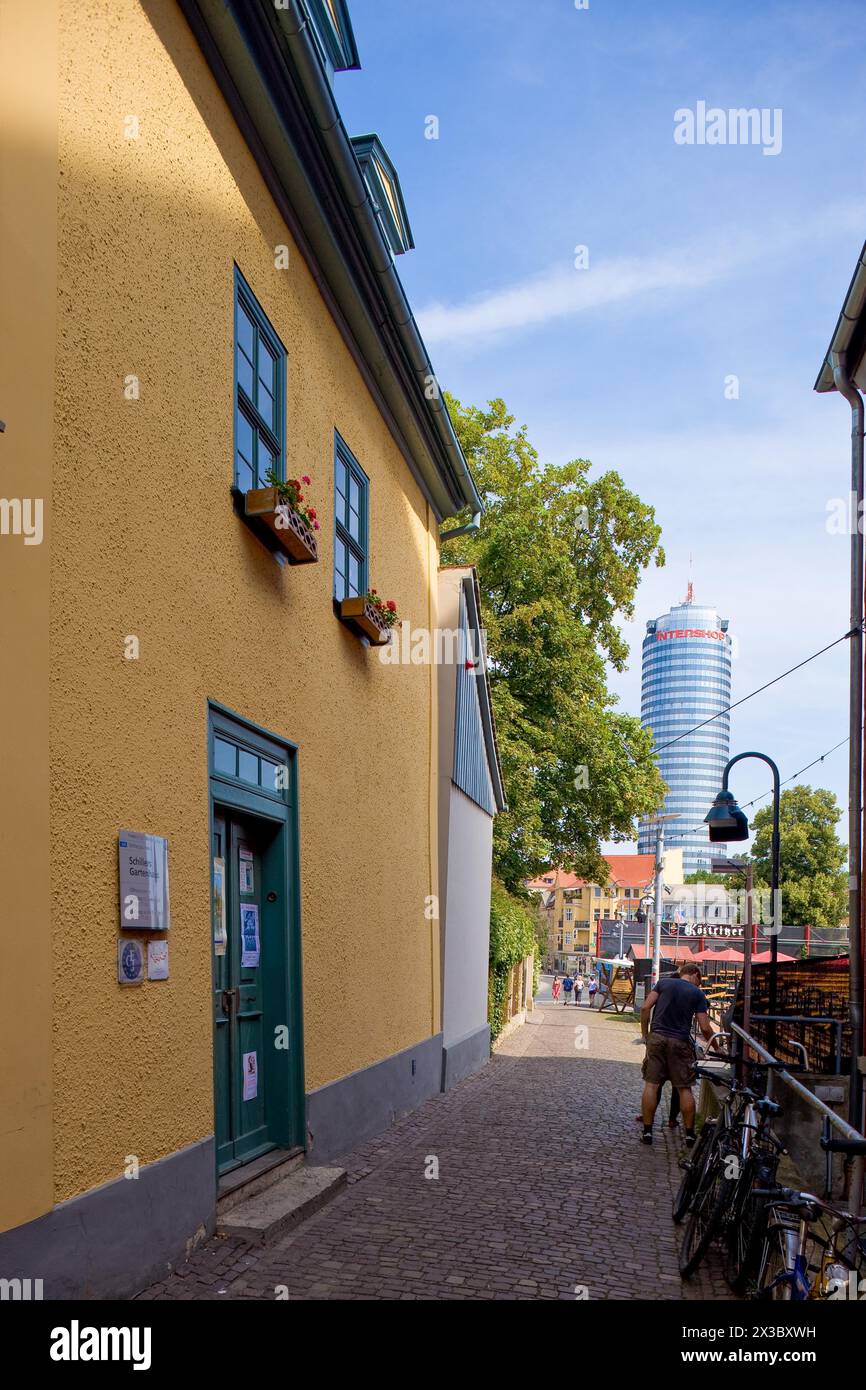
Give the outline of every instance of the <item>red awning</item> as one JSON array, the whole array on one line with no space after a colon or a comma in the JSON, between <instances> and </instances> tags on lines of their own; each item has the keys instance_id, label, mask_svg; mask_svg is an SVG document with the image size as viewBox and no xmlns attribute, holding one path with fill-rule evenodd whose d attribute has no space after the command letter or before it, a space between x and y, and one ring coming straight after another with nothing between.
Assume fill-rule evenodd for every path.
<instances>
[{"instance_id":1,"label":"red awning","mask_svg":"<svg viewBox=\"0 0 866 1390\"><path fill-rule=\"evenodd\" d=\"M689 946L683 945L676 946L664 943L660 947L660 958L667 960L690 960L694 958L694 954ZM652 947L648 953L644 943L634 943L629 948L633 955L635 960L651 959L653 954Z\"/></svg>"}]
</instances>

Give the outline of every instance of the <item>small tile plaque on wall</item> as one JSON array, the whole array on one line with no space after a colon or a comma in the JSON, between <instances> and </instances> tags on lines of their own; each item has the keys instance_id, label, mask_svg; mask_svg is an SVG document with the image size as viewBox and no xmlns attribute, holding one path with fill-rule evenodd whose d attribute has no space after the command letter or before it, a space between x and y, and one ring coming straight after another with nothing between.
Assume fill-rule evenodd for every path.
<instances>
[{"instance_id":1,"label":"small tile plaque on wall","mask_svg":"<svg viewBox=\"0 0 866 1390\"><path fill-rule=\"evenodd\" d=\"M144 979L144 955L143 942L128 937L118 939L118 982L122 985L140 985Z\"/></svg>"}]
</instances>

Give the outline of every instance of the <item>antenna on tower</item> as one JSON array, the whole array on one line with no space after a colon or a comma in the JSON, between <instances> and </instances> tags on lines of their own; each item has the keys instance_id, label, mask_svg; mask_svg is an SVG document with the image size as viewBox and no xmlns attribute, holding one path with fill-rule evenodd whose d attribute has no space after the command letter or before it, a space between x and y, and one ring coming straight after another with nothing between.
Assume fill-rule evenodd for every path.
<instances>
[{"instance_id":1,"label":"antenna on tower","mask_svg":"<svg viewBox=\"0 0 866 1390\"><path fill-rule=\"evenodd\" d=\"M688 581L686 603L693 603L693 593L692 570L693 558L690 551L689 558L689 579Z\"/></svg>"}]
</instances>

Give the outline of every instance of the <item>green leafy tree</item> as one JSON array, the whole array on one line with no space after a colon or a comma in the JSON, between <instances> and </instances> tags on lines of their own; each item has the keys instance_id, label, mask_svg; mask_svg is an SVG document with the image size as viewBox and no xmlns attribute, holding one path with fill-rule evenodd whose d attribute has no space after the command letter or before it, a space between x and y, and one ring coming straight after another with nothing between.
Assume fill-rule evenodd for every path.
<instances>
[{"instance_id":1,"label":"green leafy tree","mask_svg":"<svg viewBox=\"0 0 866 1390\"><path fill-rule=\"evenodd\" d=\"M810 925L823 928L838 928L848 909L848 880L845 865L847 849L835 832L841 809L832 791L801 784L782 792L780 800L780 874L783 922L792 925ZM754 818L755 836L752 849L755 882L768 886L771 880L772 806L760 808Z\"/></svg>"},{"instance_id":2,"label":"green leafy tree","mask_svg":"<svg viewBox=\"0 0 866 1390\"><path fill-rule=\"evenodd\" d=\"M666 789L652 757L652 740L637 718L621 713L607 683L609 669L623 670L628 654L618 622L632 616L635 591L642 569L665 562L653 510L627 489L616 472L590 478L590 462L581 458L561 465L543 464L501 400L490 401L488 408L466 407L449 397L452 418L486 508L480 533L457 539L443 547L442 564L473 564L478 568L498 739L509 809L495 820L494 871L508 889L519 891L523 881L554 861L601 883L608 872L598 850L601 841L631 839L635 817L657 809Z\"/></svg>"}]
</instances>

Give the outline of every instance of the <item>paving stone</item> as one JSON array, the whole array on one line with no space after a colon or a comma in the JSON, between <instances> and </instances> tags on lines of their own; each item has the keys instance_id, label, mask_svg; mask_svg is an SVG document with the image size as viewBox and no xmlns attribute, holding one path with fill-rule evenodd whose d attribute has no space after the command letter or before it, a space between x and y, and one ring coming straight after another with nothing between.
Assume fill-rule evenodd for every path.
<instances>
[{"instance_id":1,"label":"paving stone","mask_svg":"<svg viewBox=\"0 0 866 1390\"><path fill-rule=\"evenodd\" d=\"M574 1050L574 1015L542 1004L483 1070L430 1101L382 1135L339 1160L349 1181L332 1203L266 1248L216 1237L199 1248L186 1265L139 1296L151 1299L211 1299L215 1297L273 1299L276 1284L287 1285L292 1299L485 1300L575 1300L582 1286L593 1299L731 1299L714 1253L689 1284L680 1281L677 1265L678 1230L670 1220L671 1202L680 1179L681 1134L657 1123L653 1146L641 1146L637 1122L642 1056L635 1026L583 1009L580 1020L589 1029L589 1048ZM439 1180L424 1179L428 1154L439 1158Z\"/></svg>"}]
</instances>

